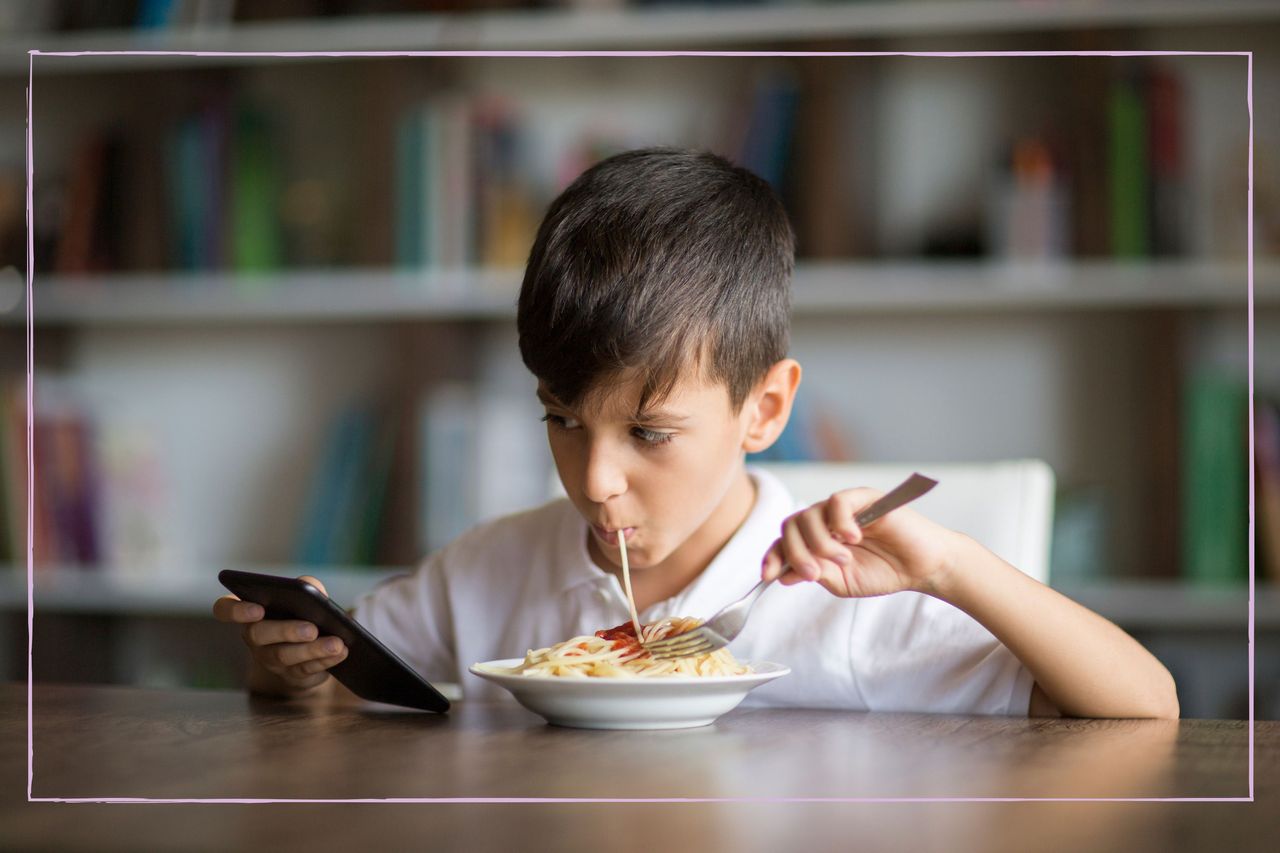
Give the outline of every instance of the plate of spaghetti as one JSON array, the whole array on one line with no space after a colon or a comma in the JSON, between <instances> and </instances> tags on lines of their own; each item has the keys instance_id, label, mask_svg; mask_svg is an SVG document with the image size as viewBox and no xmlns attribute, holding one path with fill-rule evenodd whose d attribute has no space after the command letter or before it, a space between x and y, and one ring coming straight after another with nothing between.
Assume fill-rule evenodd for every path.
<instances>
[{"instance_id":1,"label":"plate of spaghetti","mask_svg":"<svg viewBox=\"0 0 1280 853\"><path fill-rule=\"evenodd\" d=\"M549 647L528 651L524 658L473 664L468 671L510 691L518 702L554 725L604 729L675 729L707 725L738 705L751 689L790 672L787 666L769 662L739 663L725 647L711 653L672 660L655 659L641 644L683 633L702 624L697 618L673 617L642 625L638 616L631 583L625 532L617 535L624 591L631 620L616 627L573 638Z\"/></svg>"},{"instance_id":2,"label":"plate of spaghetti","mask_svg":"<svg viewBox=\"0 0 1280 853\"><path fill-rule=\"evenodd\" d=\"M469 671L510 691L521 704L554 725L607 729L650 729L683 728L707 725L739 704L752 688L789 673L789 667L770 662L739 663L725 647L709 654L675 660L657 660L639 643L634 622L570 639L546 648L528 651L524 658L493 661L472 665ZM699 624L699 619L675 617L644 625L639 630L646 641L688 631Z\"/></svg>"}]
</instances>

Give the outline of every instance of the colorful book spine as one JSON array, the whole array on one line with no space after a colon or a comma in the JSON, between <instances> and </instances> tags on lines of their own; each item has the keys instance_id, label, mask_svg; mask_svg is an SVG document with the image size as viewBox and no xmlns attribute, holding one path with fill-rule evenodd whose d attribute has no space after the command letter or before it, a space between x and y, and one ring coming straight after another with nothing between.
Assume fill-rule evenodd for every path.
<instances>
[{"instance_id":1,"label":"colorful book spine","mask_svg":"<svg viewBox=\"0 0 1280 853\"><path fill-rule=\"evenodd\" d=\"M1280 404L1267 400L1256 400L1255 405L1255 502L1256 558L1257 576L1274 583L1280 582Z\"/></svg>"},{"instance_id":2,"label":"colorful book spine","mask_svg":"<svg viewBox=\"0 0 1280 853\"><path fill-rule=\"evenodd\" d=\"M423 179L421 151L422 145L422 124L416 110L412 110L402 117L397 127L396 140L396 177L395 186L396 208L396 263L400 268L415 269L423 265L421 235L422 231Z\"/></svg>"},{"instance_id":3,"label":"colorful book spine","mask_svg":"<svg viewBox=\"0 0 1280 853\"><path fill-rule=\"evenodd\" d=\"M428 553L443 546L474 524L477 513L472 461L475 457L476 407L471 391L467 386L447 384L434 390L423 400L419 419L420 451L419 487L421 491L419 528L421 553Z\"/></svg>"},{"instance_id":4,"label":"colorful book spine","mask_svg":"<svg viewBox=\"0 0 1280 853\"><path fill-rule=\"evenodd\" d=\"M280 166L272 140L268 118L254 109L243 107L238 111L232 156L232 193L230 203L230 229L233 268L239 272L271 271L280 267L283 259L282 237L277 210L281 183Z\"/></svg>"},{"instance_id":5,"label":"colorful book spine","mask_svg":"<svg viewBox=\"0 0 1280 853\"><path fill-rule=\"evenodd\" d=\"M1183 90L1179 77L1167 65L1155 64L1148 69L1146 84L1148 112L1148 137L1150 172L1150 237L1152 254L1163 256L1179 255L1186 250L1188 224L1184 170Z\"/></svg>"},{"instance_id":6,"label":"colorful book spine","mask_svg":"<svg viewBox=\"0 0 1280 853\"><path fill-rule=\"evenodd\" d=\"M1182 425L1183 574L1190 580L1207 583L1243 582L1247 575L1248 483L1246 433L1247 391L1244 383L1234 378L1205 373L1191 377L1184 392Z\"/></svg>"},{"instance_id":7,"label":"colorful book spine","mask_svg":"<svg viewBox=\"0 0 1280 853\"><path fill-rule=\"evenodd\" d=\"M758 83L754 94L752 110L746 133L738 159L741 164L769 182L779 192L783 192L799 98L799 85L790 75L778 73L769 76Z\"/></svg>"},{"instance_id":8,"label":"colorful book spine","mask_svg":"<svg viewBox=\"0 0 1280 853\"><path fill-rule=\"evenodd\" d=\"M1109 105L1109 190L1111 213L1111 249L1114 256L1120 258L1141 258L1149 255L1148 190L1148 159L1146 108L1139 85L1132 74L1117 80L1112 89Z\"/></svg>"}]
</instances>

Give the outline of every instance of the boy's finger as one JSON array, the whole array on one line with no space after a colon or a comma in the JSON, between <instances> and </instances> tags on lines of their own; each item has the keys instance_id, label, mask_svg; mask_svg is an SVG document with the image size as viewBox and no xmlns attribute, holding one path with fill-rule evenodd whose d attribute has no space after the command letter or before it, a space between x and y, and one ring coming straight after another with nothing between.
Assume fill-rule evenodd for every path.
<instances>
[{"instance_id":1,"label":"boy's finger","mask_svg":"<svg viewBox=\"0 0 1280 853\"><path fill-rule=\"evenodd\" d=\"M815 556L823 558L841 566L848 565L851 561L848 550L833 538L827 526L824 513L820 510L805 513L796 519L808 547Z\"/></svg>"},{"instance_id":2,"label":"boy's finger","mask_svg":"<svg viewBox=\"0 0 1280 853\"><path fill-rule=\"evenodd\" d=\"M782 568L782 562L778 552L779 541L775 541L767 551L762 561L761 579L766 581L775 579L781 574Z\"/></svg>"},{"instance_id":3,"label":"boy's finger","mask_svg":"<svg viewBox=\"0 0 1280 853\"><path fill-rule=\"evenodd\" d=\"M256 646L265 646L288 642L308 642L317 638L318 634L316 626L309 622L297 620L273 620L255 622L247 626L244 633L246 642Z\"/></svg>"},{"instance_id":4,"label":"boy's finger","mask_svg":"<svg viewBox=\"0 0 1280 853\"><path fill-rule=\"evenodd\" d=\"M303 575L297 578L315 587L328 598L327 591L323 583L319 579L309 575Z\"/></svg>"},{"instance_id":5,"label":"boy's finger","mask_svg":"<svg viewBox=\"0 0 1280 853\"><path fill-rule=\"evenodd\" d=\"M236 623L248 623L260 620L265 616L265 611L261 606L255 603L242 601L235 596L229 594L221 597L213 603L213 616L220 621Z\"/></svg>"},{"instance_id":6,"label":"boy's finger","mask_svg":"<svg viewBox=\"0 0 1280 853\"><path fill-rule=\"evenodd\" d=\"M780 585L787 586L808 582L808 579L798 574L789 566L785 566L779 576L777 581Z\"/></svg>"},{"instance_id":7,"label":"boy's finger","mask_svg":"<svg viewBox=\"0 0 1280 853\"><path fill-rule=\"evenodd\" d=\"M341 653L325 657L312 659L293 666L288 671L289 675L295 678L302 678L326 672L346 658L347 654L345 650Z\"/></svg>"},{"instance_id":8,"label":"boy's finger","mask_svg":"<svg viewBox=\"0 0 1280 853\"><path fill-rule=\"evenodd\" d=\"M865 505L863 496L854 496L861 492L846 491L836 493L827 501L825 509L825 519L827 528L838 539L847 545L854 545L861 541L862 537L860 528L854 520L855 513Z\"/></svg>"},{"instance_id":9,"label":"boy's finger","mask_svg":"<svg viewBox=\"0 0 1280 853\"><path fill-rule=\"evenodd\" d=\"M307 643L281 643L266 647L263 651L280 667L289 667L340 654L345 654L345 647L341 640L335 637L324 637Z\"/></svg>"},{"instance_id":10,"label":"boy's finger","mask_svg":"<svg viewBox=\"0 0 1280 853\"><path fill-rule=\"evenodd\" d=\"M301 689L307 689L319 685L325 681L330 677L328 673L323 671L309 675L298 675L290 671L282 673L294 687Z\"/></svg>"},{"instance_id":11,"label":"boy's finger","mask_svg":"<svg viewBox=\"0 0 1280 853\"><path fill-rule=\"evenodd\" d=\"M791 571L806 580L816 580L820 573L819 565L805 544L804 539L793 517L783 526L782 547L781 552L785 562L791 567Z\"/></svg>"}]
</instances>

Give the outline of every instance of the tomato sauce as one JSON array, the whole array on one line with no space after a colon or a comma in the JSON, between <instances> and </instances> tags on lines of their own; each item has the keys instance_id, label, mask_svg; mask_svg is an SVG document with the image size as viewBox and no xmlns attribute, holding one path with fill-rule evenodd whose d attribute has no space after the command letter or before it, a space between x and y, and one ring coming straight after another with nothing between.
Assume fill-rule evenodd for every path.
<instances>
[{"instance_id":1,"label":"tomato sauce","mask_svg":"<svg viewBox=\"0 0 1280 853\"><path fill-rule=\"evenodd\" d=\"M633 623L629 621L615 627L595 632L595 636L610 642L612 650L632 649L642 652L642 647L638 641Z\"/></svg>"}]
</instances>

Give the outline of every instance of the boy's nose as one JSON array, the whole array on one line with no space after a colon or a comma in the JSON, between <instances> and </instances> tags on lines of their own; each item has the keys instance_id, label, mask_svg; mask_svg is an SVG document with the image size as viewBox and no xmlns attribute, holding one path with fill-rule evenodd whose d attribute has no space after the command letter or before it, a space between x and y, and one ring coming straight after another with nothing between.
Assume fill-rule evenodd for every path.
<instances>
[{"instance_id":1,"label":"boy's nose","mask_svg":"<svg viewBox=\"0 0 1280 853\"><path fill-rule=\"evenodd\" d=\"M608 448L597 446L590 449L584 476L584 494L591 502L604 503L609 499L622 494L626 491L626 475L615 452L610 452Z\"/></svg>"}]
</instances>

